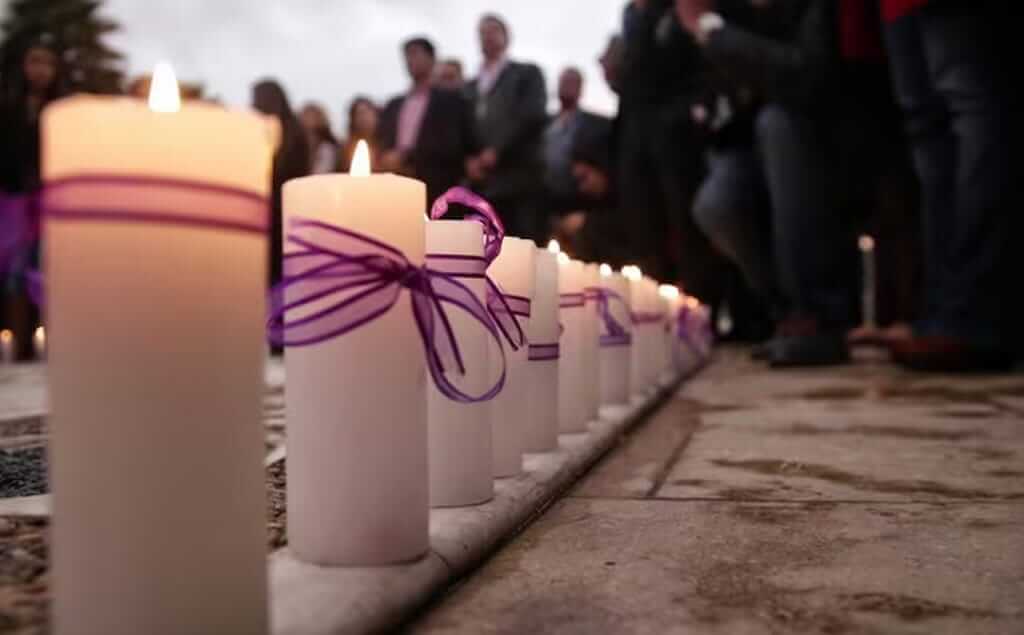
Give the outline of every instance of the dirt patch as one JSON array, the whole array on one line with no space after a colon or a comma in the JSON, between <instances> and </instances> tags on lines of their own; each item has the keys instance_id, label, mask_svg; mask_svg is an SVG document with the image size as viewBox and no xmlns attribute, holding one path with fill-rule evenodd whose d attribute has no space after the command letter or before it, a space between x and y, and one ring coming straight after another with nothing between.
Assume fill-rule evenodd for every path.
<instances>
[{"instance_id":1,"label":"dirt patch","mask_svg":"<svg viewBox=\"0 0 1024 635\"><path fill-rule=\"evenodd\" d=\"M732 487L718 490L715 492L716 496L729 500L759 500L767 498L776 493L776 489L764 487Z\"/></svg>"},{"instance_id":2,"label":"dirt patch","mask_svg":"<svg viewBox=\"0 0 1024 635\"><path fill-rule=\"evenodd\" d=\"M885 614L895 616L905 621L914 622L934 618L947 617L971 618L975 619L1000 617L995 612L942 603L911 596L881 593L861 593L841 596L842 603L850 610Z\"/></svg>"},{"instance_id":3,"label":"dirt patch","mask_svg":"<svg viewBox=\"0 0 1024 635\"><path fill-rule=\"evenodd\" d=\"M808 519L808 511L798 508L774 505L737 505L731 511L732 515L746 521L762 524L786 524Z\"/></svg>"},{"instance_id":4,"label":"dirt patch","mask_svg":"<svg viewBox=\"0 0 1024 635\"><path fill-rule=\"evenodd\" d=\"M1006 524L983 519L972 519L963 524L966 527L972 529L977 529L981 530L988 529L997 529L1006 526Z\"/></svg>"},{"instance_id":5,"label":"dirt patch","mask_svg":"<svg viewBox=\"0 0 1024 635\"><path fill-rule=\"evenodd\" d=\"M827 386L793 394L779 395L784 399L799 399L815 401L838 401L864 399L868 394L867 389L862 387L840 386Z\"/></svg>"},{"instance_id":6,"label":"dirt patch","mask_svg":"<svg viewBox=\"0 0 1024 635\"><path fill-rule=\"evenodd\" d=\"M767 459L739 460L717 459L711 461L714 465L774 476L810 478L841 484L859 490L885 493L934 495L949 498L976 500L1012 500L1024 494L997 494L984 490L961 488L929 480L885 480L845 471L834 467L816 464Z\"/></svg>"},{"instance_id":7,"label":"dirt patch","mask_svg":"<svg viewBox=\"0 0 1024 635\"><path fill-rule=\"evenodd\" d=\"M986 472L987 475L1000 478L1019 478L1024 477L1024 471L1008 469L997 469Z\"/></svg>"},{"instance_id":8,"label":"dirt patch","mask_svg":"<svg viewBox=\"0 0 1024 635\"><path fill-rule=\"evenodd\" d=\"M701 479L676 479L669 482L671 485L688 486L698 487L703 486L709 482Z\"/></svg>"},{"instance_id":9,"label":"dirt patch","mask_svg":"<svg viewBox=\"0 0 1024 635\"><path fill-rule=\"evenodd\" d=\"M965 448L963 451L973 454L977 458L983 460L1002 460L1014 458L1015 454L1013 451L997 448L978 447L976 448Z\"/></svg>"},{"instance_id":10,"label":"dirt patch","mask_svg":"<svg viewBox=\"0 0 1024 635\"><path fill-rule=\"evenodd\" d=\"M762 432L768 434L782 434L803 436L826 435L852 435L874 437L887 437L922 440L958 441L977 438L988 438L987 431L975 429L961 430L940 430L932 428L918 428L903 426L885 426L851 425L838 428L824 428L802 423L796 423L780 431L770 430Z\"/></svg>"},{"instance_id":11,"label":"dirt patch","mask_svg":"<svg viewBox=\"0 0 1024 635\"><path fill-rule=\"evenodd\" d=\"M43 434L46 429L45 421L43 417L24 417L20 418L0 421L0 439L12 437L39 435Z\"/></svg>"}]
</instances>

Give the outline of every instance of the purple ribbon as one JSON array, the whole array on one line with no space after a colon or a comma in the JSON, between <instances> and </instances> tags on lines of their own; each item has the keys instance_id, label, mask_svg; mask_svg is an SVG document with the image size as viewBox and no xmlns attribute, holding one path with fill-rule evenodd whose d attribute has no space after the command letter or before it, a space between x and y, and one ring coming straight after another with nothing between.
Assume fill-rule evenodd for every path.
<instances>
[{"instance_id":1,"label":"purple ribbon","mask_svg":"<svg viewBox=\"0 0 1024 635\"><path fill-rule=\"evenodd\" d=\"M559 308L576 308L585 306L585 293L562 293L560 296Z\"/></svg>"},{"instance_id":2,"label":"purple ribbon","mask_svg":"<svg viewBox=\"0 0 1024 635\"><path fill-rule=\"evenodd\" d=\"M17 275L24 264L21 260L24 253L39 237L39 194L22 194L20 195L0 195L0 276L11 274ZM24 279L28 293L33 302L40 306L41 299L40 274L34 270L25 268L19 273Z\"/></svg>"},{"instance_id":3,"label":"purple ribbon","mask_svg":"<svg viewBox=\"0 0 1024 635\"><path fill-rule=\"evenodd\" d=\"M701 347L694 341L690 327L691 318L694 317L688 307L684 305L680 309L675 319L675 334L677 339L701 359L707 358ZM674 356L677 367L682 368L683 362L679 349L674 347Z\"/></svg>"},{"instance_id":4,"label":"purple ribbon","mask_svg":"<svg viewBox=\"0 0 1024 635\"><path fill-rule=\"evenodd\" d=\"M39 236L35 216L73 222L92 221L144 222L219 229L259 234L265 234L268 227L268 199L255 192L203 182L148 176L111 175L93 174L71 176L47 182L39 194L33 196L0 198L0 272L6 267L14 251L24 248ZM24 274L29 295L37 305L42 306L45 299L44 279L40 272L28 270Z\"/></svg>"},{"instance_id":5,"label":"purple ribbon","mask_svg":"<svg viewBox=\"0 0 1024 635\"><path fill-rule=\"evenodd\" d=\"M546 344L530 344L528 358L531 361L543 361L556 360L560 358L560 346L558 342Z\"/></svg>"},{"instance_id":6,"label":"purple ribbon","mask_svg":"<svg viewBox=\"0 0 1024 635\"><path fill-rule=\"evenodd\" d=\"M435 221L446 215L452 202L470 208L463 218L478 222L483 226L484 244L483 268L478 273L475 269L470 276L464 276L457 271L448 274L458 277L483 277L487 285L487 310L511 348L517 350L528 342L518 317L529 318L531 313L531 300L527 298L503 293L498 284L486 274L486 270L500 254L505 232L501 219L490 203L480 196L463 187L453 187L440 196L431 207L430 218ZM427 254L428 264L434 269L436 260L447 261L443 266L451 266L452 260L459 257L440 254Z\"/></svg>"},{"instance_id":7,"label":"purple ribbon","mask_svg":"<svg viewBox=\"0 0 1024 635\"><path fill-rule=\"evenodd\" d=\"M498 382L481 395L467 395L445 377L446 362L454 362L460 374L465 374L466 370L445 306L463 310L483 325L494 339L500 341L498 330L473 292L452 275L424 266L415 266L394 247L347 229L306 218L291 218L286 242L296 249L284 255L284 278L271 291L271 312L267 322L268 337L272 343L292 347L314 345L346 334L384 315L395 305L403 288L410 292L413 316L423 343L428 368L439 391L450 399L464 404L490 400L502 390L505 379L504 365ZM300 317L288 320L285 314L317 302L331 304Z\"/></svg>"},{"instance_id":8,"label":"purple ribbon","mask_svg":"<svg viewBox=\"0 0 1024 635\"><path fill-rule=\"evenodd\" d=\"M600 345L604 347L629 346L632 342L631 334L617 321L611 311L610 305L612 301L617 301L628 311L628 306L622 296L613 290L605 287L587 287L584 293L587 300L596 302L599 316L603 322L605 333L600 336Z\"/></svg>"},{"instance_id":9,"label":"purple ribbon","mask_svg":"<svg viewBox=\"0 0 1024 635\"><path fill-rule=\"evenodd\" d=\"M659 323L665 318L664 313L660 312L632 312L631 317L632 323L636 325Z\"/></svg>"}]
</instances>

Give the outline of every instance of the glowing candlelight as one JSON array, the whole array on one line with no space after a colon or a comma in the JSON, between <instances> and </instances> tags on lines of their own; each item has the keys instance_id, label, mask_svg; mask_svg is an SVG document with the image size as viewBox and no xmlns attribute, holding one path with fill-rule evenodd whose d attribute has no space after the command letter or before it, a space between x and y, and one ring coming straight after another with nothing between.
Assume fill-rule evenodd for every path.
<instances>
[{"instance_id":1,"label":"glowing candlelight","mask_svg":"<svg viewBox=\"0 0 1024 635\"><path fill-rule=\"evenodd\" d=\"M0 330L0 363L10 363L14 361L14 335L12 331L8 329Z\"/></svg>"},{"instance_id":2,"label":"glowing candlelight","mask_svg":"<svg viewBox=\"0 0 1024 635\"><path fill-rule=\"evenodd\" d=\"M875 241L870 235L861 235L858 241L858 245L862 258L862 321L865 328L873 328L877 327L876 310L876 278Z\"/></svg>"},{"instance_id":3,"label":"glowing candlelight","mask_svg":"<svg viewBox=\"0 0 1024 635\"><path fill-rule=\"evenodd\" d=\"M605 263L600 265L599 270L600 276L604 278L609 278L614 274L613 269L609 265Z\"/></svg>"},{"instance_id":4,"label":"glowing candlelight","mask_svg":"<svg viewBox=\"0 0 1024 635\"><path fill-rule=\"evenodd\" d=\"M40 360L45 359L46 355L46 336L45 329L42 325L36 328L33 337L33 342L36 358Z\"/></svg>"},{"instance_id":5,"label":"glowing candlelight","mask_svg":"<svg viewBox=\"0 0 1024 635\"><path fill-rule=\"evenodd\" d=\"M560 245L557 240L551 239L547 246L547 250L552 253L557 254L561 253Z\"/></svg>"},{"instance_id":6,"label":"glowing candlelight","mask_svg":"<svg viewBox=\"0 0 1024 635\"><path fill-rule=\"evenodd\" d=\"M170 64L166 62L156 63L152 77L148 102L149 109L155 112L170 113L180 112L181 107L180 91L174 71Z\"/></svg>"}]
</instances>

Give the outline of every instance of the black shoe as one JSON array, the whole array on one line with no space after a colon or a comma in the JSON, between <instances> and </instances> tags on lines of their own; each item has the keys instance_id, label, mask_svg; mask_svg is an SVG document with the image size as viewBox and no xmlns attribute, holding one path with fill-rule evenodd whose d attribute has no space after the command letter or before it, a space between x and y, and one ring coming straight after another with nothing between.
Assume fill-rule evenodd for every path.
<instances>
[{"instance_id":1,"label":"black shoe","mask_svg":"<svg viewBox=\"0 0 1024 635\"><path fill-rule=\"evenodd\" d=\"M768 359L770 366L779 368L784 367L802 367L823 366L844 364L850 362L850 356L844 335L839 332L828 332L809 335L790 336L775 339L771 355Z\"/></svg>"}]
</instances>

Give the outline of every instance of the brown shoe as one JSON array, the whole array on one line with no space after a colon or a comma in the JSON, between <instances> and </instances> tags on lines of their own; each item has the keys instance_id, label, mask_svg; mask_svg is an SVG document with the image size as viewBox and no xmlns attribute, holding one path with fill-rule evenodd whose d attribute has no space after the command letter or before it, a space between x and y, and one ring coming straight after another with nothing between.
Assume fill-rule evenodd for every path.
<instances>
[{"instance_id":1,"label":"brown shoe","mask_svg":"<svg viewBox=\"0 0 1024 635\"><path fill-rule=\"evenodd\" d=\"M1014 361L1012 353L993 349L984 349L973 346L963 339L947 336L916 336L908 339L891 342L892 357L894 361L913 370L932 372L1004 372L1011 369Z\"/></svg>"}]
</instances>

